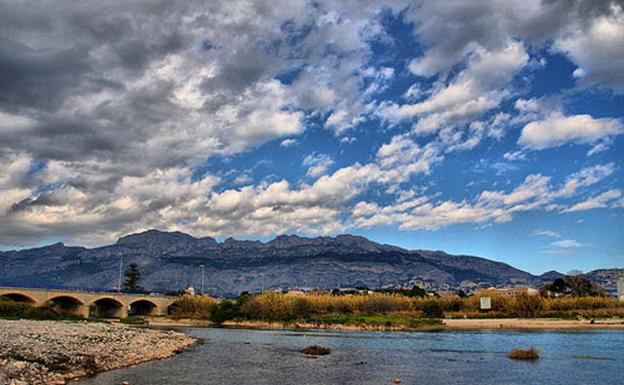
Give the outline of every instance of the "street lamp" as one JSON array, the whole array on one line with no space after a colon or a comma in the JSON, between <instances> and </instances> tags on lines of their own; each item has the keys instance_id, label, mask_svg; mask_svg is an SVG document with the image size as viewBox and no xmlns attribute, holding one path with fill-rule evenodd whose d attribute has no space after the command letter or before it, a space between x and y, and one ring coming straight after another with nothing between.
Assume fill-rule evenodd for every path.
<instances>
[{"instance_id":1,"label":"street lamp","mask_svg":"<svg viewBox=\"0 0 624 385\"><path fill-rule=\"evenodd\" d=\"M201 292L203 296L204 294L204 271L205 267L202 263L202 265L200 265L201 269Z\"/></svg>"},{"instance_id":2,"label":"street lamp","mask_svg":"<svg viewBox=\"0 0 624 385\"><path fill-rule=\"evenodd\" d=\"M119 264L118 279L118 284L117 286L118 292L121 292L122 280L122 271L123 259L123 255L122 253L118 253L118 255L120 258Z\"/></svg>"}]
</instances>

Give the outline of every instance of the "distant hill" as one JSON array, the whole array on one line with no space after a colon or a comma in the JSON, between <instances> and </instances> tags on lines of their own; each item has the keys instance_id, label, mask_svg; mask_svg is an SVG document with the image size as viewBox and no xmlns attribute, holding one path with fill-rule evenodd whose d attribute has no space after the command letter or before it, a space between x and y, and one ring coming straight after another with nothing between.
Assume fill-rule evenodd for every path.
<instances>
[{"instance_id":1,"label":"distant hill","mask_svg":"<svg viewBox=\"0 0 624 385\"><path fill-rule=\"evenodd\" d=\"M69 247L59 243L44 247L16 251L0 252L0 282L5 284L113 289L117 283L119 260L123 257L124 268L131 262L137 263L143 275L141 285L150 290L160 291L177 290L191 283L198 287L201 281L201 265L205 265L205 288L208 293L230 296L237 295L241 292L296 287L318 287L327 288L365 286L372 288L416 285L435 291L473 290L477 287L520 285L538 286L561 275L555 271L535 276L506 264L474 256L450 255L441 251L410 250L374 242L359 236L347 235L311 238L282 235L268 242L228 239L221 243L210 237L196 238L184 233L150 230L145 232L122 237L114 244L97 248ZM623 269L596 270L585 275L614 292L616 277L624 273Z\"/></svg>"}]
</instances>

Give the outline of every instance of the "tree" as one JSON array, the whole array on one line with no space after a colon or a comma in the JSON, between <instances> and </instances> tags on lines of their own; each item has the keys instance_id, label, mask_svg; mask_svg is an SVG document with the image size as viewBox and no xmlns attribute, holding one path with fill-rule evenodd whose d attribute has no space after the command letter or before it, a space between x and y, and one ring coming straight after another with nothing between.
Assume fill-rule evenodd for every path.
<instances>
[{"instance_id":1,"label":"tree","mask_svg":"<svg viewBox=\"0 0 624 385\"><path fill-rule=\"evenodd\" d=\"M125 279L123 285L124 291L133 292L139 292L145 290L140 286L138 285L141 275L139 271L137 263L131 263L128 270L125 271L124 275Z\"/></svg>"},{"instance_id":2,"label":"tree","mask_svg":"<svg viewBox=\"0 0 624 385\"><path fill-rule=\"evenodd\" d=\"M543 286L541 290L542 294L547 295L551 294L558 295L579 297L582 296L604 296L605 294L603 288L597 284L581 276L575 275L577 276L567 276L563 278L556 278L554 281Z\"/></svg>"},{"instance_id":3,"label":"tree","mask_svg":"<svg viewBox=\"0 0 624 385\"><path fill-rule=\"evenodd\" d=\"M426 297L428 296L428 292L424 289L423 289L416 285L415 285L409 289L403 291L403 294L409 297Z\"/></svg>"}]
</instances>

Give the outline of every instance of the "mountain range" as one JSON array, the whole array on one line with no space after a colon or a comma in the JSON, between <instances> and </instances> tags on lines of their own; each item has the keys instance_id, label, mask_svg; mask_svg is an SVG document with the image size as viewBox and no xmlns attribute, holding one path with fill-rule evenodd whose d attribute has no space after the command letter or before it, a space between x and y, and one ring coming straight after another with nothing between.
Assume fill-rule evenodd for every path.
<instances>
[{"instance_id":1,"label":"mountain range","mask_svg":"<svg viewBox=\"0 0 624 385\"><path fill-rule=\"evenodd\" d=\"M164 291L178 290L190 284L200 288L203 269L205 292L223 296L235 296L244 291L252 292L269 289L358 287L381 288L418 285L428 290L442 292L462 289L469 292L481 287L530 286L536 287L560 277L561 273L553 271L537 276L503 263L474 256L451 255L442 251L408 250L395 246L377 243L360 236L349 235L309 238L283 234L268 242L228 239L222 242L209 237L197 238L184 233L151 230L125 236L113 244L96 248L70 247L60 243L38 248L0 252L0 283L5 284L44 287L76 287L94 289L112 289L117 286L120 261L125 269L129 263L137 263L142 275L140 285L151 291ZM617 278L624 274L624 269L603 269L584 274L603 286L608 292L614 292Z\"/></svg>"}]
</instances>

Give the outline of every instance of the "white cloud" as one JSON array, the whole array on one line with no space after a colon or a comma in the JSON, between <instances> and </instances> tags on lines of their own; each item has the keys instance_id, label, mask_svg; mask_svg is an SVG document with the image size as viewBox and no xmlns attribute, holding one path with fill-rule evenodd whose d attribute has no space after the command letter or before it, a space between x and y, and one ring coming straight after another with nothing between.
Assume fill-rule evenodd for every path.
<instances>
[{"instance_id":1,"label":"white cloud","mask_svg":"<svg viewBox=\"0 0 624 385\"><path fill-rule=\"evenodd\" d=\"M573 254L574 252L574 250L570 249L544 249L540 252L544 254L559 255L566 255Z\"/></svg>"},{"instance_id":2,"label":"white cloud","mask_svg":"<svg viewBox=\"0 0 624 385\"><path fill-rule=\"evenodd\" d=\"M613 174L616 168L614 163L608 163L608 164L592 166L584 168L576 173L569 175L564 186L560 190L558 193L559 196L568 197L576 193L579 188L591 186Z\"/></svg>"},{"instance_id":3,"label":"white cloud","mask_svg":"<svg viewBox=\"0 0 624 385\"><path fill-rule=\"evenodd\" d=\"M401 106L391 105L381 112L383 116L391 120L398 120L430 114L439 114L429 118L433 120L445 120L475 116L497 105L503 96L499 89L507 85L513 74L526 64L528 57L521 43L511 41L505 48L495 52L481 51L472 58L466 69L459 74L456 79L446 86L439 84L437 88L429 98L416 104L408 104ZM435 131L440 128L432 124L420 123L416 126L416 131L424 133Z\"/></svg>"},{"instance_id":4,"label":"white cloud","mask_svg":"<svg viewBox=\"0 0 624 385\"><path fill-rule=\"evenodd\" d=\"M529 123L523 127L518 143L528 148L539 150L562 145L568 143L594 143L597 141L610 136L619 135L624 132L624 127L621 121L617 119L605 118L595 118L585 114L566 116L558 112L551 114L542 120Z\"/></svg>"},{"instance_id":5,"label":"white cloud","mask_svg":"<svg viewBox=\"0 0 624 385\"><path fill-rule=\"evenodd\" d=\"M577 248L585 246L585 245L574 240L570 239L565 239L563 240L555 241L550 243L550 246L554 247L565 248Z\"/></svg>"},{"instance_id":6,"label":"white cloud","mask_svg":"<svg viewBox=\"0 0 624 385\"><path fill-rule=\"evenodd\" d=\"M285 139L281 141L280 146L285 148L293 146L298 144L298 141L294 139L288 138L290 139Z\"/></svg>"},{"instance_id":7,"label":"white cloud","mask_svg":"<svg viewBox=\"0 0 624 385\"><path fill-rule=\"evenodd\" d=\"M414 175L428 175L449 151L474 149L486 138L501 139L509 126L551 123L546 99L518 99L516 117L496 110L519 91L512 82L522 70L534 67L536 53L551 41L580 67L576 73L585 84L600 84L621 90L621 46L621 11L581 1L570 4L532 0L521 3L477 0L468 2L270 1L165 2L154 5L103 1L79 7L45 0L36 8L15 4L4 7L20 22L3 24L0 51L9 52L13 65L1 74L4 94L0 106L0 242L17 244L62 236L71 241L102 242L128 232L154 227L215 235L267 235L289 231L328 233L378 224L397 224L404 228L436 229L456 223L505 222L517 212L537 209L563 210L559 199L576 197L586 186L595 186L597 198L571 206L569 210L622 205L613 191L601 194L596 184L614 172L597 168L571 175L562 186L553 187L548 176L532 174L518 185L452 201L425 192L430 180L415 182ZM308 126L326 127L343 143L354 142L353 131L378 113L391 122L413 122L411 133L395 133L362 164L358 163L332 171L334 159L320 153L306 165L309 179L288 182L273 175L255 184L247 173L222 176L239 187L224 191L219 177L208 174L199 177L193 172L215 157L229 157L275 139L284 147L297 145ZM402 96L390 101L382 100L393 81L404 73L374 59L371 43L394 44L384 28L388 13L405 15L425 53L409 62L411 73L432 79L415 81ZM605 150L622 130L622 121L562 115L561 129L504 155L507 160L525 158L528 149L570 142L593 144L590 155ZM371 201L377 193L395 201L384 207ZM436 135L428 144L423 136ZM35 19L46 23L21 22Z\"/></svg>"},{"instance_id":8,"label":"white cloud","mask_svg":"<svg viewBox=\"0 0 624 385\"><path fill-rule=\"evenodd\" d=\"M439 81L435 84L430 96L424 100L413 104L398 105L393 103L385 104L379 113L385 119L396 122L407 119L418 118L413 127L414 132L423 135L438 133L442 142L450 146L449 150L469 149L474 148L485 135L499 139L503 134L503 127L508 116L501 114L494 116L487 122L474 121L487 112L497 107L509 94L508 86L513 77L528 61L529 57L521 42L510 41L500 49L490 51L482 49L476 50L463 71L447 84ZM465 135L458 129L467 124L467 129Z\"/></svg>"},{"instance_id":9,"label":"white cloud","mask_svg":"<svg viewBox=\"0 0 624 385\"><path fill-rule=\"evenodd\" d=\"M615 3L611 3L610 14L600 16L594 19L586 25L581 24L561 36L553 45L556 50L566 53L579 66L573 73L582 83L599 85L612 88L618 92L624 92L624 74L622 70L624 66L624 23L624 13L621 6Z\"/></svg>"},{"instance_id":10,"label":"white cloud","mask_svg":"<svg viewBox=\"0 0 624 385\"><path fill-rule=\"evenodd\" d=\"M253 180L253 178L247 174L243 174L236 176L233 181L233 184L238 185L248 184L252 182Z\"/></svg>"},{"instance_id":11,"label":"white cloud","mask_svg":"<svg viewBox=\"0 0 624 385\"><path fill-rule=\"evenodd\" d=\"M370 205L365 202L357 205L358 216L354 220L352 226L368 228L382 225L386 226L395 225L404 230L420 229L425 230L437 230L454 224L469 223L482 224L507 222L512 220L514 214L536 210L552 211L557 210L564 212L590 208L596 202L579 204L573 209L566 209L557 201L563 197L562 191L569 193L568 198L577 192L577 187L593 185L599 180L610 175L612 164L601 166L589 167L569 176L566 181L577 180L577 186L570 189L563 186L557 188L551 184L551 178L540 174L532 174L527 176L524 181L509 191L482 191L473 202L465 199L460 201L438 200L433 196L412 194L406 199L401 198L386 206ZM620 191L608 191L595 199L605 206L604 202L620 198ZM533 233L540 236L555 237L561 236L553 231L538 229Z\"/></svg>"},{"instance_id":12,"label":"white cloud","mask_svg":"<svg viewBox=\"0 0 624 385\"><path fill-rule=\"evenodd\" d=\"M548 237L556 238L560 236L560 234L554 231L550 230L540 229L538 229L534 231L533 234L537 236Z\"/></svg>"},{"instance_id":13,"label":"white cloud","mask_svg":"<svg viewBox=\"0 0 624 385\"><path fill-rule=\"evenodd\" d=\"M578 203L564 210L566 212L572 212L583 211L598 208L604 208L608 207L608 203L612 201L621 197L622 195L621 191L619 190L612 189L587 200Z\"/></svg>"},{"instance_id":14,"label":"white cloud","mask_svg":"<svg viewBox=\"0 0 624 385\"><path fill-rule=\"evenodd\" d=\"M522 160L526 160L526 152L525 152L521 150L516 150L518 151L510 151L503 154L503 158L510 161Z\"/></svg>"}]
</instances>

